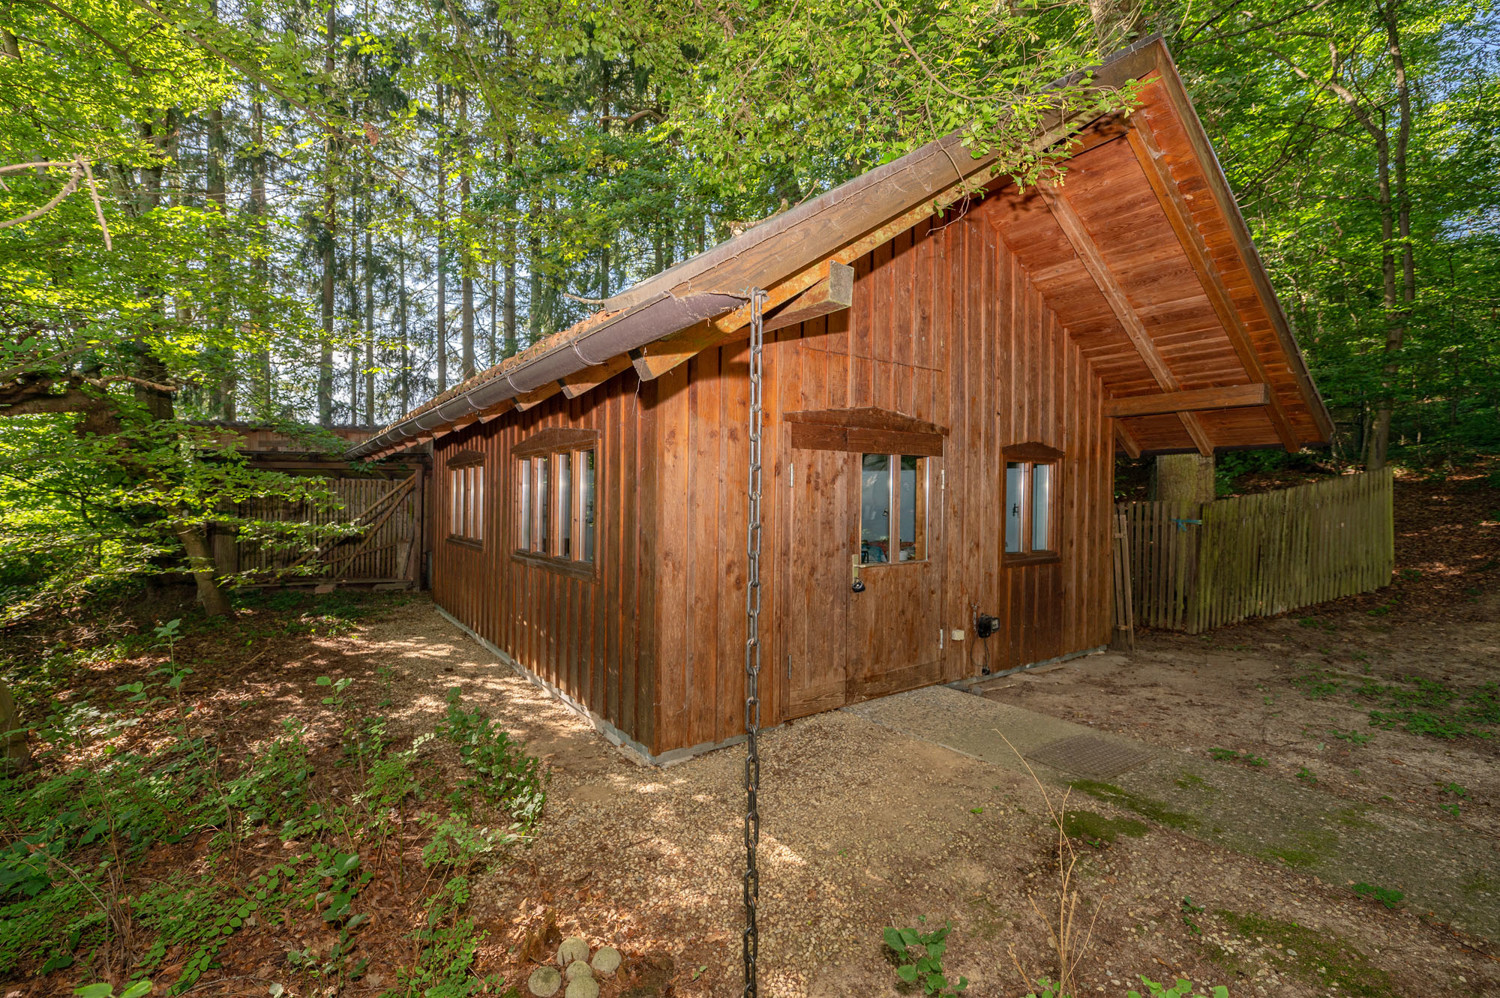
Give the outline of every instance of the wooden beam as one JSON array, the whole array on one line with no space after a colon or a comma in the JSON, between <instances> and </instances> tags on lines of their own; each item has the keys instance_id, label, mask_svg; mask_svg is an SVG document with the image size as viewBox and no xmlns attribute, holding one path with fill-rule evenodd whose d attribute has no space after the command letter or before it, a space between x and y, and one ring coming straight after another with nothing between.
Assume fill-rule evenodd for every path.
<instances>
[{"instance_id":1,"label":"wooden beam","mask_svg":"<svg viewBox=\"0 0 1500 998\"><path fill-rule=\"evenodd\" d=\"M1155 345L1123 289L1110 270L1101 252L1064 194L1046 182L1041 182L1038 187L1051 209L1053 217L1104 297L1146 366L1162 389L1174 392L1180 390L1180 384L1156 349ZM1206 456L1213 453L1213 444L1199 421L1190 413L1179 413L1183 426L1201 454Z\"/></svg>"},{"instance_id":2,"label":"wooden beam","mask_svg":"<svg viewBox=\"0 0 1500 998\"><path fill-rule=\"evenodd\" d=\"M506 400L487 409L478 416L478 421L482 424L486 424L500 417L514 408L514 404L513 400Z\"/></svg>"},{"instance_id":3,"label":"wooden beam","mask_svg":"<svg viewBox=\"0 0 1500 998\"><path fill-rule=\"evenodd\" d=\"M1126 454L1133 459L1138 459L1141 455L1142 449L1139 443L1123 424L1117 420L1114 423L1115 435Z\"/></svg>"},{"instance_id":4,"label":"wooden beam","mask_svg":"<svg viewBox=\"0 0 1500 998\"><path fill-rule=\"evenodd\" d=\"M1271 396L1269 385L1253 384L1138 395L1110 399L1105 402L1105 414L1116 419L1137 416L1263 406L1267 405Z\"/></svg>"},{"instance_id":5,"label":"wooden beam","mask_svg":"<svg viewBox=\"0 0 1500 998\"><path fill-rule=\"evenodd\" d=\"M764 322L764 330L768 332L798 324L811 319L847 309L852 305L853 295L854 268L845 264L829 263L827 278L814 285L780 308Z\"/></svg>"},{"instance_id":6,"label":"wooden beam","mask_svg":"<svg viewBox=\"0 0 1500 998\"><path fill-rule=\"evenodd\" d=\"M578 397L607 381L615 375L632 367L632 360L628 355L622 354L608 360L603 364L581 370L562 379L562 392L565 397L571 399Z\"/></svg>"},{"instance_id":7,"label":"wooden beam","mask_svg":"<svg viewBox=\"0 0 1500 998\"><path fill-rule=\"evenodd\" d=\"M1270 380L1262 359L1254 347L1238 311L1211 258L1202 234L1192 220L1191 210L1169 171L1162 152L1148 128L1138 122L1128 132L1128 139L1137 160L1142 168L1248 377L1255 382L1268 385ZM1298 452L1300 445L1289 417L1275 392L1270 390L1265 404L1279 440L1289 453Z\"/></svg>"},{"instance_id":8,"label":"wooden beam","mask_svg":"<svg viewBox=\"0 0 1500 998\"><path fill-rule=\"evenodd\" d=\"M557 394L563 389L563 382L554 380L546 383L528 393L518 396L514 400L516 410L523 412L528 410Z\"/></svg>"}]
</instances>

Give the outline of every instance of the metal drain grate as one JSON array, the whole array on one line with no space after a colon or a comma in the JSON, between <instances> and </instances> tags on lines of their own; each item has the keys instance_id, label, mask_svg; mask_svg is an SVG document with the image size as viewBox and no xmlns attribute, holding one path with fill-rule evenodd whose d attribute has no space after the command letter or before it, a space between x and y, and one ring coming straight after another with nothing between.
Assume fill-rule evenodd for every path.
<instances>
[{"instance_id":1,"label":"metal drain grate","mask_svg":"<svg viewBox=\"0 0 1500 998\"><path fill-rule=\"evenodd\" d=\"M1029 760L1082 776L1103 779L1113 778L1142 764L1151 758L1151 751L1090 735L1082 734L1049 743L1026 755Z\"/></svg>"}]
</instances>

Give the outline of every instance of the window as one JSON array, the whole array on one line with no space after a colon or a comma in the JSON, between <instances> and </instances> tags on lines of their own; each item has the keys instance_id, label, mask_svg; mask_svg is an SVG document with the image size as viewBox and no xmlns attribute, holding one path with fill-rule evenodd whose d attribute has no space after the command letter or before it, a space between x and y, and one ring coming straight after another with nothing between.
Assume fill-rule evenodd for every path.
<instances>
[{"instance_id":1,"label":"window","mask_svg":"<svg viewBox=\"0 0 1500 998\"><path fill-rule=\"evenodd\" d=\"M477 542L483 540L484 512L484 465L471 458L458 458L466 463L456 466L451 462L448 470L450 503L449 514L449 535L455 538Z\"/></svg>"},{"instance_id":2,"label":"window","mask_svg":"<svg viewBox=\"0 0 1500 998\"><path fill-rule=\"evenodd\" d=\"M1007 561L1048 560L1057 557L1058 546L1056 515L1058 490L1057 485L1057 467L1063 453L1039 444L1029 444L1006 449L1004 485L1004 552Z\"/></svg>"},{"instance_id":3,"label":"window","mask_svg":"<svg viewBox=\"0 0 1500 998\"><path fill-rule=\"evenodd\" d=\"M860 564L920 561L927 560L928 458L913 455L863 454L861 460Z\"/></svg>"},{"instance_id":4,"label":"window","mask_svg":"<svg viewBox=\"0 0 1500 998\"><path fill-rule=\"evenodd\" d=\"M595 561L597 484L596 431L543 430L513 450L517 454L516 515L516 548L518 556L583 567Z\"/></svg>"}]
</instances>

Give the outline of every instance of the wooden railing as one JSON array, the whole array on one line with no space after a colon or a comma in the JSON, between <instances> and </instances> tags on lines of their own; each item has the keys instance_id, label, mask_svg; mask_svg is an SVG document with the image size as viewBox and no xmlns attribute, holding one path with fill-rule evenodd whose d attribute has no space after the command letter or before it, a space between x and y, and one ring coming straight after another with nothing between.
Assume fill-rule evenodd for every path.
<instances>
[{"instance_id":1,"label":"wooden railing","mask_svg":"<svg viewBox=\"0 0 1500 998\"><path fill-rule=\"evenodd\" d=\"M1341 477L1301 487L1204 503L1144 502L1119 504L1123 538L1117 539L1115 556L1128 562L1129 601L1134 624L1196 633L1256 616L1271 615L1388 585L1394 568L1392 472L1386 471Z\"/></svg>"}]
</instances>

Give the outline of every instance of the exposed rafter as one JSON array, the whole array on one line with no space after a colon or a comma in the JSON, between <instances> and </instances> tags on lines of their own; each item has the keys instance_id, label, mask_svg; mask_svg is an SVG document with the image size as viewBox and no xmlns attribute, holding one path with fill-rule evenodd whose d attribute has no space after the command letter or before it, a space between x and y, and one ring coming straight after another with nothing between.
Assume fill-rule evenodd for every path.
<instances>
[{"instance_id":1,"label":"exposed rafter","mask_svg":"<svg viewBox=\"0 0 1500 998\"><path fill-rule=\"evenodd\" d=\"M1175 392L1180 390L1180 384L1157 350L1154 343L1123 289L1109 268L1100 250L1064 194L1044 181L1039 187L1058 225L1105 299L1144 363L1163 391ZM1184 427L1201 454L1213 454L1213 444L1201 422L1189 411L1178 414Z\"/></svg>"},{"instance_id":2,"label":"exposed rafter","mask_svg":"<svg viewBox=\"0 0 1500 998\"><path fill-rule=\"evenodd\" d=\"M1222 326L1249 379L1267 386L1270 380L1264 365L1212 260L1202 234L1191 219L1191 211L1176 183L1171 177L1161 151L1149 129L1138 124L1127 133L1130 144ZM1274 390L1269 390L1264 404L1279 439L1287 451L1294 453L1301 447L1289 418Z\"/></svg>"}]
</instances>

